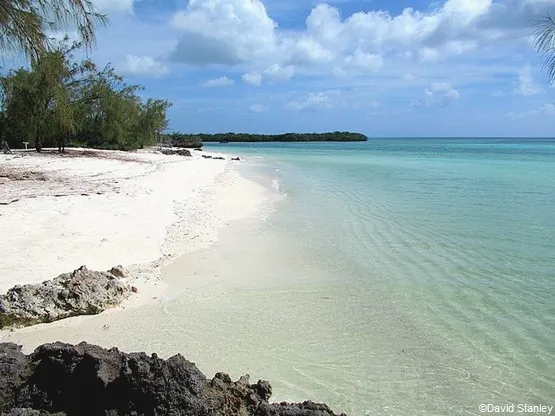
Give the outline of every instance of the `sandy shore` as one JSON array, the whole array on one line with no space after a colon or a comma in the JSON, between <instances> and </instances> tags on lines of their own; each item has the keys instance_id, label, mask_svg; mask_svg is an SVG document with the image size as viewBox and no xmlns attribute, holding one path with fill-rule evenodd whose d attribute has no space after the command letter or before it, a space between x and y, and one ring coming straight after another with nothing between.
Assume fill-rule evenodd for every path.
<instances>
[{"instance_id":1,"label":"sandy shore","mask_svg":"<svg viewBox=\"0 0 555 416\"><path fill-rule=\"evenodd\" d=\"M170 156L149 150L130 153L71 149L69 155L24 153L0 156L0 293L15 285L40 282L85 265L92 270L106 270L121 263L129 272L130 283L138 288L138 292L123 307L138 306L166 297L166 288L161 278L161 269L182 254L206 247L217 239L219 229L231 221L253 214L266 197L263 187L240 176L234 167L243 162L203 159L200 152L192 152L194 157Z\"/></svg>"}]
</instances>

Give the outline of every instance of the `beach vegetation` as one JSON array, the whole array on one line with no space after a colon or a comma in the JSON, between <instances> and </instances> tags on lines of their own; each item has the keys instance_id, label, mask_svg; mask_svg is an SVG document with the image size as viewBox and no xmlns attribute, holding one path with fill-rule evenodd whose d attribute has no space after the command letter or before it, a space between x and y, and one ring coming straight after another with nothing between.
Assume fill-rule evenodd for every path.
<instances>
[{"instance_id":1,"label":"beach vegetation","mask_svg":"<svg viewBox=\"0 0 555 416\"><path fill-rule=\"evenodd\" d=\"M173 133L165 134L161 136L161 142L169 146L175 147L186 148L199 148L203 146L202 140L200 135L194 134L186 134L174 132Z\"/></svg>"},{"instance_id":2,"label":"beach vegetation","mask_svg":"<svg viewBox=\"0 0 555 416\"><path fill-rule=\"evenodd\" d=\"M30 142L39 153L43 147L57 147L62 153L67 145L108 149L131 150L155 144L168 123L167 114L170 104L167 100L143 99L139 96L142 86L129 84L109 65L100 69L90 60L75 61L73 51L82 47L81 43L69 44L66 38L56 49L42 53L30 66L10 71L7 75L0 77L0 136L13 148L21 148L23 142Z\"/></svg>"},{"instance_id":3,"label":"beach vegetation","mask_svg":"<svg viewBox=\"0 0 555 416\"><path fill-rule=\"evenodd\" d=\"M548 75L550 82L555 82L555 21L553 17L548 15L548 16L538 19L532 22L533 32L532 37L535 48L541 55L544 61L544 68Z\"/></svg>"},{"instance_id":4,"label":"beach vegetation","mask_svg":"<svg viewBox=\"0 0 555 416\"><path fill-rule=\"evenodd\" d=\"M51 51L56 44L56 38L53 34L70 30L75 31L81 45L87 49L91 48L96 42L95 30L97 26L105 26L108 22L107 16L96 11L91 0L0 0L0 29L2 33L0 40L0 50L6 52L23 53L29 60L34 61L43 56L45 52Z\"/></svg>"}]
</instances>

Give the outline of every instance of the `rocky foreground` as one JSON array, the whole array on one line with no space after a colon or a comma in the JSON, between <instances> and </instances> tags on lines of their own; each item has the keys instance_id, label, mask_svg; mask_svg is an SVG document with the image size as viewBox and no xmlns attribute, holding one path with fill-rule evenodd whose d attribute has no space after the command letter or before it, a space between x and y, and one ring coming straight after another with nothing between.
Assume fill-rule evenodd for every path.
<instances>
[{"instance_id":1,"label":"rocky foreground","mask_svg":"<svg viewBox=\"0 0 555 416\"><path fill-rule=\"evenodd\" d=\"M126 354L114 349L107 350L100 347L83 343L76 346L60 343L48 344L38 347L31 355L24 355L19 346L9 343L0 344L0 415L12 415L63 416L92 415L114 416L119 415L148 416L209 416L229 415L234 416L324 416L335 415L326 405L309 402L298 404L272 404L268 402L272 392L270 384L265 380L250 385L248 376L241 377L239 381L233 382L227 374L219 373L210 381L194 365L179 354L164 361L154 354L150 357L143 353Z\"/></svg>"},{"instance_id":2,"label":"rocky foreground","mask_svg":"<svg viewBox=\"0 0 555 416\"><path fill-rule=\"evenodd\" d=\"M121 266L115 267L108 272L91 271L83 266L73 272L64 274L39 284L19 285L12 288L5 294L0 296L0 328L30 326L35 324L52 322L74 316L97 314L105 310L119 305L132 293L132 289L120 278L125 276Z\"/></svg>"}]
</instances>

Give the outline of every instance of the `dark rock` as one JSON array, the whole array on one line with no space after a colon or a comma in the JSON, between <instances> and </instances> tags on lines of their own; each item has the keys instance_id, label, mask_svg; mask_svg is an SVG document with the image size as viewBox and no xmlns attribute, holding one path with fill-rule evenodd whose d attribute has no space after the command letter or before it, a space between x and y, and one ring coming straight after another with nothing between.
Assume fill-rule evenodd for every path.
<instances>
[{"instance_id":1,"label":"dark rock","mask_svg":"<svg viewBox=\"0 0 555 416\"><path fill-rule=\"evenodd\" d=\"M131 294L130 288L121 280L111 273L92 271L83 266L73 272L61 275L52 280L41 283L14 287L5 294L0 296L0 328L8 326L29 326L34 324L51 322L74 316L98 314L107 309L117 306Z\"/></svg>"},{"instance_id":2,"label":"dark rock","mask_svg":"<svg viewBox=\"0 0 555 416\"><path fill-rule=\"evenodd\" d=\"M202 155L202 157L207 159L211 159L214 158L210 155Z\"/></svg>"},{"instance_id":3,"label":"dark rock","mask_svg":"<svg viewBox=\"0 0 555 416\"><path fill-rule=\"evenodd\" d=\"M185 149L174 150L172 149L162 149L161 152L166 155L171 155L188 156L192 156L191 152L189 150Z\"/></svg>"},{"instance_id":4,"label":"dark rock","mask_svg":"<svg viewBox=\"0 0 555 416\"><path fill-rule=\"evenodd\" d=\"M13 393L29 375L27 371L29 362L27 357L21 352L21 347L11 343L5 344L0 344L0 403L2 403L0 410L5 411L9 411L15 407L15 397Z\"/></svg>"},{"instance_id":5,"label":"dark rock","mask_svg":"<svg viewBox=\"0 0 555 416\"><path fill-rule=\"evenodd\" d=\"M210 381L194 365L179 354L165 361L154 354L150 357L143 353L124 354L115 348L109 350L84 343L75 346L61 343L39 346L32 355L25 356L16 344L0 344L0 414L14 416L56 415L61 416L163 415L182 416L331 416L335 415L326 405L307 402L300 404L268 404L272 388L266 380L250 385L248 376L241 377L239 381L233 382L227 374L219 373Z\"/></svg>"},{"instance_id":6,"label":"dark rock","mask_svg":"<svg viewBox=\"0 0 555 416\"><path fill-rule=\"evenodd\" d=\"M198 151L203 151L203 149L201 148L196 148L193 150Z\"/></svg>"},{"instance_id":7,"label":"dark rock","mask_svg":"<svg viewBox=\"0 0 555 416\"><path fill-rule=\"evenodd\" d=\"M259 380L255 386L256 389L259 396L265 400L269 400L272 394L272 390L271 386L269 382L265 380Z\"/></svg>"},{"instance_id":8,"label":"dark rock","mask_svg":"<svg viewBox=\"0 0 555 416\"><path fill-rule=\"evenodd\" d=\"M230 159L233 161L240 161L240 158L239 157L235 157Z\"/></svg>"}]
</instances>

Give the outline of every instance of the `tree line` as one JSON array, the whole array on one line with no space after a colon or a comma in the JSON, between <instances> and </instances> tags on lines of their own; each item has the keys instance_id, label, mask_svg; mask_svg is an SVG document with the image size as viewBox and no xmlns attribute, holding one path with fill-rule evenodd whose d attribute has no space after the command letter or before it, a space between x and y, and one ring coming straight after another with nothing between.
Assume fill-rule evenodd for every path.
<instances>
[{"instance_id":1,"label":"tree line","mask_svg":"<svg viewBox=\"0 0 555 416\"><path fill-rule=\"evenodd\" d=\"M110 65L100 69L90 60L74 61L72 52L81 47L81 43L69 44L66 39L56 49L39 53L30 66L10 71L7 75L0 77L0 134L10 147L22 147L23 142L29 142L39 152L44 147L58 147L59 151L63 151L67 143L94 148L130 150L155 144L159 135L168 125L166 113L171 104L165 100L143 99L137 94L143 87L128 84Z\"/></svg>"},{"instance_id":2,"label":"tree line","mask_svg":"<svg viewBox=\"0 0 555 416\"><path fill-rule=\"evenodd\" d=\"M335 131L337 132L317 133L295 133L275 134L276 135L265 134L231 133L233 132L213 134L190 134L174 133L163 136L167 143L179 147L194 147L201 146L203 142L278 142L301 142L324 141L349 142L358 141L368 141L365 135L358 133Z\"/></svg>"}]
</instances>

